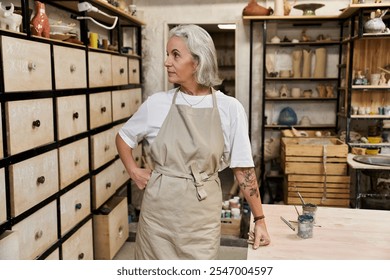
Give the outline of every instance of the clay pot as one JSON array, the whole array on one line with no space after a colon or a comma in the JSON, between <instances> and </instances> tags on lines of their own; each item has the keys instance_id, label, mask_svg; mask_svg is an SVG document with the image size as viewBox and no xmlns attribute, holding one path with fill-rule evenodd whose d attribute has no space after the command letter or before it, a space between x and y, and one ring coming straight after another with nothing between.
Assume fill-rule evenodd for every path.
<instances>
[{"instance_id":1,"label":"clay pot","mask_svg":"<svg viewBox=\"0 0 390 280\"><path fill-rule=\"evenodd\" d=\"M273 14L273 10L274 9L270 8L267 9L259 5L258 5L256 0L250 0L246 7L243 9L243 13L242 11L243 16L260 16L269 15Z\"/></svg>"}]
</instances>

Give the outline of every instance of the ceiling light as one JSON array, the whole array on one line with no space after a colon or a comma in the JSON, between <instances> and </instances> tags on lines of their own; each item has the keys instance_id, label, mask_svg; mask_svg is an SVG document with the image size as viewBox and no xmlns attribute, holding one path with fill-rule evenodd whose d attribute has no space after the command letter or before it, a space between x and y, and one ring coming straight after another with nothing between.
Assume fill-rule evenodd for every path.
<instances>
[{"instance_id":1,"label":"ceiling light","mask_svg":"<svg viewBox=\"0 0 390 280\"><path fill-rule=\"evenodd\" d=\"M236 29L236 24L218 24L218 28L221 29Z\"/></svg>"}]
</instances>

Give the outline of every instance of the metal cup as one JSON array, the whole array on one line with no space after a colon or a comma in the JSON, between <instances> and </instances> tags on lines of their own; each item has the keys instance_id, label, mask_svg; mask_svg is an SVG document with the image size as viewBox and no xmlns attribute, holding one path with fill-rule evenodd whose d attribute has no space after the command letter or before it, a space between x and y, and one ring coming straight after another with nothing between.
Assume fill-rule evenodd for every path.
<instances>
[{"instance_id":1,"label":"metal cup","mask_svg":"<svg viewBox=\"0 0 390 280\"><path fill-rule=\"evenodd\" d=\"M298 216L298 231L297 235L301 238L305 239L312 238L313 236L313 221L314 221L313 217L309 215L304 214Z\"/></svg>"}]
</instances>

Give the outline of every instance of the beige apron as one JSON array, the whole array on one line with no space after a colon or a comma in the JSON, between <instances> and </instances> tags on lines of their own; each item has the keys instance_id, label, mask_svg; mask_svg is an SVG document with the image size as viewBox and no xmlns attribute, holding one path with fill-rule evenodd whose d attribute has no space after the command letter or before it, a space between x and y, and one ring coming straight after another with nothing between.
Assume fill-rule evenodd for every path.
<instances>
[{"instance_id":1,"label":"beige apron","mask_svg":"<svg viewBox=\"0 0 390 280\"><path fill-rule=\"evenodd\" d=\"M213 108L193 108L188 106L175 104L178 89L174 95L170 110L155 140L151 146L151 156L155 164L155 168L145 189L136 236L135 259L215 259L218 255L220 239L220 219L222 195L218 172L221 158L223 154L224 141L220 118L216 102L215 90L212 91Z\"/></svg>"}]
</instances>

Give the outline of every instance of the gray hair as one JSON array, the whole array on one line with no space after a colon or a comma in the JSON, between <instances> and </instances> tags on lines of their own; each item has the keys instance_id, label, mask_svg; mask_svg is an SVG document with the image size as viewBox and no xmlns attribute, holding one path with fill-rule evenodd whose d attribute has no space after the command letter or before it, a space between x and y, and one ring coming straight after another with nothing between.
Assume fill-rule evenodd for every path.
<instances>
[{"instance_id":1,"label":"gray hair","mask_svg":"<svg viewBox=\"0 0 390 280\"><path fill-rule=\"evenodd\" d=\"M195 73L195 78L198 84L209 87L220 85L223 81L219 78L218 71L218 66L215 46L213 41L211 37L208 32L199 26L190 24L191 25L181 25L177 26L170 30L169 34L169 38L176 36L183 39L192 55L194 59L198 62L198 66Z\"/></svg>"}]
</instances>

